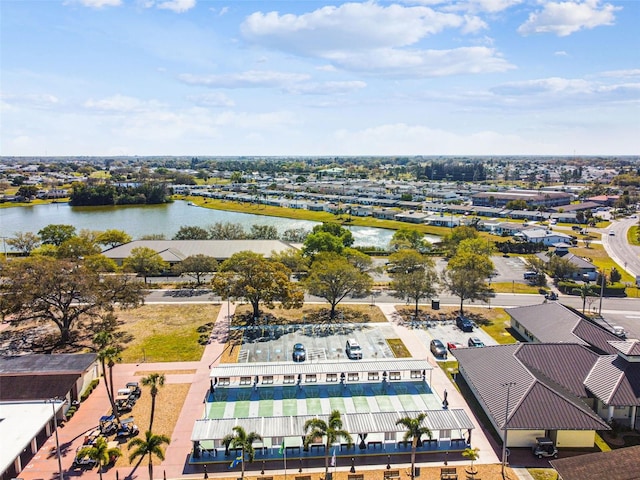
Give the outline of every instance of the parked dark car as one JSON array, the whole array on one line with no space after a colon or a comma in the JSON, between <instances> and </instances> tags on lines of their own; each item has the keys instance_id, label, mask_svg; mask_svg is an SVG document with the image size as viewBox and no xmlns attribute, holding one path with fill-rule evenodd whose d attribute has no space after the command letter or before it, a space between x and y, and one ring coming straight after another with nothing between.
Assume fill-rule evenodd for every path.
<instances>
[{"instance_id":1,"label":"parked dark car","mask_svg":"<svg viewBox=\"0 0 640 480\"><path fill-rule=\"evenodd\" d=\"M461 329L464 332L472 332L473 330L473 324L470 320L463 316L460 315L456 317L456 323L457 327Z\"/></svg>"},{"instance_id":2,"label":"parked dark car","mask_svg":"<svg viewBox=\"0 0 640 480\"><path fill-rule=\"evenodd\" d=\"M545 295L545 299L554 301L558 299L558 297L556 293L554 292L550 292L546 294Z\"/></svg>"},{"instance_id":3,"label":"parked dark car","mask_svg":"<svg viewBox=\"0 0 640 480\"><path fill-rule=\"evenodd\" d=\"M300 343L298 343L294 345L292 357L294 362L302 362L306 360L306 350L304 345Z\"/></svg>"},{"instance_id":4,"label":"parked dark car","mask_svg":"<svg viewBox=\"0 0 640 480\"><path fill-rule=\"evenodd\" d=\"M447 351L444 345L441 340L435 339L431 341L430 346L430 350L432 354L436 357L442 357L446 358L447 355Z\"/></svg>"}]
</instances>

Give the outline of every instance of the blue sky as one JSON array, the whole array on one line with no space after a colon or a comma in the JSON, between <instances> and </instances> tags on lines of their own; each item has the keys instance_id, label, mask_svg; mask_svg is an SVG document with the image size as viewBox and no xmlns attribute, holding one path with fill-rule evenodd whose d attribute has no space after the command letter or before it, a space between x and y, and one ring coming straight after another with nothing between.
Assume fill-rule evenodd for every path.
<instances>
[{"instance_id":1,"label":"blue sky","mask_svg":"<svg viewBox=\"0 0 640 480\"><path fill-rule=\"evenodd\" d=\"M390 2L143 0L0 0L0 154L5 155L486 155L640 155L640 1L566 0L413 0Z\"/></svg>"}]
</instances>

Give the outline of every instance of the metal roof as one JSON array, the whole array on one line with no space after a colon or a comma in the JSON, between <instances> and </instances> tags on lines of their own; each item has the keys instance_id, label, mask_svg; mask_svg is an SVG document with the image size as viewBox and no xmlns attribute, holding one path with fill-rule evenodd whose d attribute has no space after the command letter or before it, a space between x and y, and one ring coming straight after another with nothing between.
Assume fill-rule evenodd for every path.
<instances>
[{"instance_id":1,"label":"metal roof","mask_svg":"<svg viewBox=\"0 0 640 480\"><path fill-rule=\"evenodd\" d=\"M346 373L365 372L399 371L422 370L431 370L432 367L427 360L411 359L379 359L374 361L352 361L348 362L342 361L286 362L264 362L241 364L221 364L211 369L210 377L216 377L273 376L308 374Z\"/></svg>"},{"instance_id":2,"label":"metal roof","mask_svg":"<svg viewBox=\"0 0 640 480\"><path fill-rule=\"evenodd\" d=\"M97 357L96 353L85 353L81 354L32 354L17 356L0 356L0 374L51 374L56 373L61 374L76 373L80 374L84 372L96 361Z\"/></svg>"},{"instance_id":3,"label":"metal roof","mask_svg":"<svg viewBox=\"0 0 640 480\"><path fill-rule=\"evenodd\" d=\"M406 428L395 424L399 419L407 416L415 417L420 413L427 413L423 424L432 431L464 429L473 429L474 425L463 409L442 410L391 412L373 412L367 413L341 414L344 429L353 435L368 433L404 432ZM327 421L329 415L303 415L301 416L237 418L227 419L200 419L195 422L191 437L191 441L220 440L232 432L232 428L237 425L242 427L248 432L255 432L266 438L283 437L301 437L304 433L304 425L309 419L318 418Z\"/></svg>"}]
</instances>

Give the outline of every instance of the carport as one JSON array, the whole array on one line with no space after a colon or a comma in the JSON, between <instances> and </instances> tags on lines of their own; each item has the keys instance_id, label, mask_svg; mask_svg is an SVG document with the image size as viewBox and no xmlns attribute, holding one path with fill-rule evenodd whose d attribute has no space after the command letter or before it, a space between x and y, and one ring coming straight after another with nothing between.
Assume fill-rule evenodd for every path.
<instances>
[{"instance_id":1,"label":"carport","mask_svg":"<svg viewBox=\"0 0 640 480\"><path fill-rule=\"evenodd\" d=\"M469 437L474 425L463 409L437 410L394 412L377 412L342 414L343 428L351 434L353 445L350 449L347 443L337 443L332 446L338 453L350 456L381 454L409 453L411 449L410 443L402 441L405 431L404 427L395 424L399 419L405 417L415 417L421 413L427 413L423 424L433 432L433 439L424 439L417 452L462 450L467 446ZM287 455L303 458L324 457L324 440L311 445L306 452L303 443L305 431L304 426L309 419L318 418L327 421L328 415L302 416L215 419L200 419L195 422L191 438L194 446L189 463L205 463L228 462L229 451L225 451L222 439L233 431L233 427L240 426L247 432L255 432L263 436L263 442L255 442L256 459L265 460L281 459L283 455L279 453L280 447L284 444Z\"/></svg>"},{"instance_id":2,"label":"carport","mask_svg":"<svg viewBox=\"0 0 640 480\"><path fill-rule=\"evenodd\" d=\"M427 371L433 369L427 360L409 359L378 359L374 361L323 361L299 363L291 362L267 362L244 364L222 364L211 369L210 373L212 385L217 388L228 386L252 386L257 389L261 385L290 385L295 384L301 387L306 384L325 383L355 383L364 381L371 382L376 381L389 382L411 380L426 380Z\"/></svg>"}]
</instances>

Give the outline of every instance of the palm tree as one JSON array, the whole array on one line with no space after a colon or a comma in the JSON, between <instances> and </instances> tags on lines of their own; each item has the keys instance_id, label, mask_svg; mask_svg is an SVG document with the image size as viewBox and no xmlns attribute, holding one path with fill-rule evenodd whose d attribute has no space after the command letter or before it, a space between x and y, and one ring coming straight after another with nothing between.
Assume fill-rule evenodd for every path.
<instances>
[{"instance_id":1,"label":"palm tree","mask_svg":"<svg viewBox=\"0 0 640 480\"><path fill-rule=\"evenodd\" d=\"M467 448L462 452L462 456L469 459L471 463L470 470L467 472L473 477L475 476L476 472L474 469L473 462L478 459L479 453L479 449L477 448L469 448L471 447Z\"/></svg>"},{"instance_id":2,"label":"palm tree","mask_svg":"<svg viewBox=\"0 0 640 480\"><path fill-rule=\"evenodd\" d=\"M412 480L415 478L415 463L416 449L421 443L421 437L426 434L431 440L432 436L432 433L430 429L422 424L427 415L424 413L420 413L416 418L408 417L400 418L395 424L405 426L406 430L403 440L407 441L411 440L411 474L410 476Z\"/></svg>"},{"instance_id":3,"label":"palm tree","mask_svg":"<svg viewBox=\"0 0 640 480\"><path fill-rule=\"evenodd\" d=\"M140 457L141 461L147 454L149 458L148 464L149 476L149 480L153 480L153 465L152 461L154 454L160 461L164 460L164 452L162 449L162 444L170 444L170 438L165 435L158 435L154 434L150 431L145 432L145 438L136 437L129 441L127 448L130 450L132 447L136 447L129 457L130 464L135 458Z\"/></svg>"},{"instance_id":4,"label":"palm tree","mask_svg":"<svg viewBox=\"0 0 640 480\"><path fill-rule=\"evenodd\" d=\"M229 447L236 449L239 448L242 450L241 473L241 478L244 478L245 465L244 464L245 454L248 455L249 462L253 462L255 455L255 451L252 444L257 441L262 441L262 437L258 433L252 432L248 433L240 426L236 426L232 428L234 433L227 435L221 440L228 452Z\"/></svg>"},{"instance_id":5,"label":"palm tree","mask_svg":"<svg viewBox=\"0 0 640 480\"><path fill-rule=\"evenodd\" d=\"M353 444L350 433L343 429L343 425L340 412L334 409L329 416L327 423L319 418L314 418L307 421L304 426L305 431L304 444L305 448L319 438L326 437L325 452L325 479L329 474L329 452L332 444L341 439L345 439L350 448Z\"/></svg>"},{"instance_id":6,"label":"palm tree","mask_svg":"<svg viewBox=\"0 0 640 480\"><path fill-rule=\"evenodd\" d=\"M108 442L104 437L100 436L96 440L94 444L89 446L84 447L77 452L78 457L87 457L97 462L100 480L102 480L102 471L104 466L110 463L112 459L121 456L121 452L119 448L109 448Z\"/></svg>"},{"instance_id":7,"label":"palm tree","mask_svg":"<svg viewBox=\"0 0 640 480\"><path fill-rule=\"evenodd\" d=\"M151 403L150 421L149 428L151 432L153 423L155 411L155 403L156 397L158 393L158 388L164 385L165 379L165 375L160 373L152 373L145 377L141 381L142 385L150 387Z\"/></svg>"},{"instance_id":8,"label":"palm tree","mask_svg":"<svg viewBox=\"0 0 640 480\"><path fill-rule=\"evenodd\" d=\"M93 339L93 343L97 345L99 349L98 354L98 358L101 363L102 369L105 379L105 386L113 413L116 417L118 424L120 423L119 413L114 400L115 396L113 384L113 367L116 361L120 360L121 347L114 343L114 339L112 333L107 331L101 331L96 334ZM109 373L109 381L107 381L107 365Z\"/></svg>"}]
</instances>

